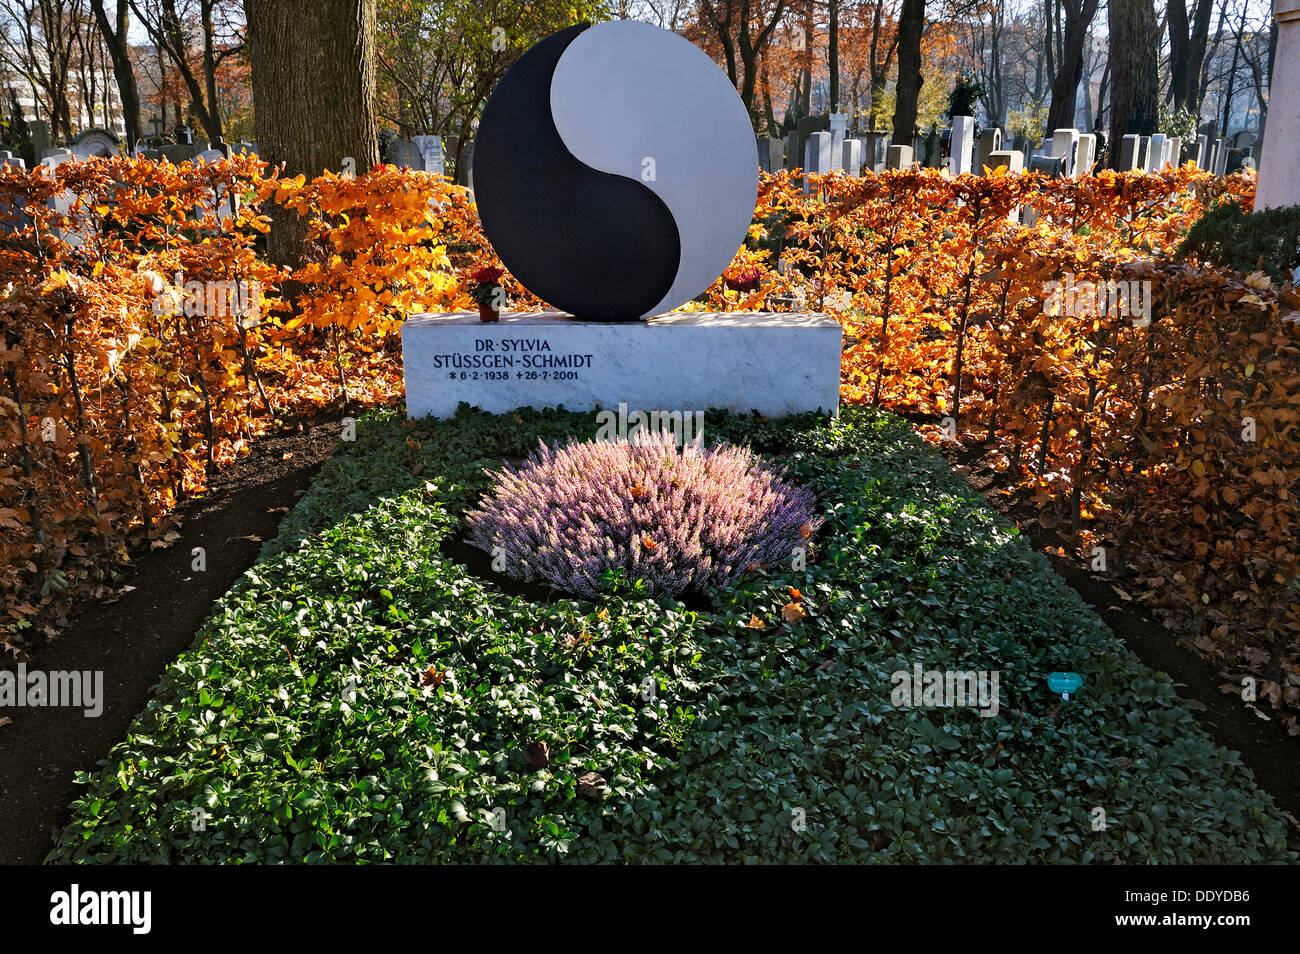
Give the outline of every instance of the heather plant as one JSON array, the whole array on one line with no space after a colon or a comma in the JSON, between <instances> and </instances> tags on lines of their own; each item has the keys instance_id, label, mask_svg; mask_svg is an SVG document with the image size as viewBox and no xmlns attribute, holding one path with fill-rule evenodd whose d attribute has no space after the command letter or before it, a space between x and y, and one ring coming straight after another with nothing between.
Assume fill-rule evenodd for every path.
<instances>
[{"instance_id":1,"label":"heather plant","mask_svg":"<svg viewBox=\"0 0 1300 954\"><path fill-rule=\"evenodd\" d=\"M543 581L564 592L592 598L604 592L610 579L640 580L650 596L675 596L690 588L705 590L726 586L747 570L786 563L821 524L811 492L788 483L783 472L765 467L749 448L718 444L709 448L687 443L679 452L670 435L655 432L627 442L588 441L560 447L543 443L521 467L506 466L478 507L468 513L469 543L494 555L503 573L526 582Z\"/></svg>"}]
</instances>

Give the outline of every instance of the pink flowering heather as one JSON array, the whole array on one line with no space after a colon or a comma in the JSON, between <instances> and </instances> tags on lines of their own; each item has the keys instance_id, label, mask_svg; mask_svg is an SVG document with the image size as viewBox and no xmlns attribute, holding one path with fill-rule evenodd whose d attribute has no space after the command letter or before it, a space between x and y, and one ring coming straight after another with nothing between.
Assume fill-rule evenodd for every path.
<instances>
[{"instance_id":1,"label":"pink flowering heather","mask_svg":"<svg viewBox=\"0 0 1300 954\"><path fill-rule=\"evenodd\" d=\"M679 452L670 437L655 437L628 443L595 441L571 444L563 448L541 446L519 469L507 466L478 507L467 514L470 544L489 552L504 547L506 574L525 581L544 581L561 591L589 597L600 595L602 574L620 569L627 580L643 580L651 594L674 596L691 587L702 589L725 586L752 566L788 565L793 551L820 526L813 494L786 481L782 473L765 468L748 448L720 445L706 450L689 443Z\"/></svg>"}]
</instances>

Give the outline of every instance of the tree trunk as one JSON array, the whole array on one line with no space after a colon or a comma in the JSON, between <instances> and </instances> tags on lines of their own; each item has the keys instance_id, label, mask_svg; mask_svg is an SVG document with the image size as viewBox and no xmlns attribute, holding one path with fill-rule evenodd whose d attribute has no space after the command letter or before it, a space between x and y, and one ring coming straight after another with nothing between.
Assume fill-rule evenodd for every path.
<instances>
[{"instance_id":1,"label":"tree trunk","mask_svg":"<svg viewBox=\"0 0 1300 954\"><path fill-rule=\"evenodd\" d=\"M840 98L839 83L839 45L838 41L839 23L839 7L838 0L829 0L829 34L828 43L829 97L832 111L838 111Z\"/></svg>"},{"instance_id":2,"label":"tree trunk","mask_svg":"<svg viewBox=\"0 0 1300 954\"><path fill-rule=\"evenodd\" d=\"M813 0L806 0L803 17L804 43L801 60L800 84L801 96L797 119L811 115L812 61L816 33L815 28L813 5Z\"/></svg>"},{"instance_id":3,"label":"tree trunk","mask_svg":"<svg viewBox=\"0 0 1300 954\"><path fill-rule=\"evenodd\" d=\"M1152 0L1109 0L1109 19L1111 74L1110 166L1118 170L1121 138L1127 134L1151 135L1158 131L1159 86L1157 77L1158 29Z\"/></svg>"},{"instance_id":4,"label":"tree trunk","mask_svg":"<svg viewBox=\"0 0 1300 954\"><path fill-rule=\"evenodd\" d=\"M213 20L213 12L214 0L204 0L201 4L201 17L203 32L203 55L204 77L207 105L210 118L208 133L214 146L224 141L224 133L221 115L220 97L217 82L217 61L214 47L215 35Z\"/></svg>"},{"instance_id":5,"label":"tree trunk","mask_svg":"<svg viewBox=\"0 0 1300 954\"><path fill-rule=\"evenodd\" d=\"M128 0L117 0L114 23L110 21L104 6L104 0L90 0L95 19L111 59L122 108L128 151L142 138L139 91L130 59L130 50L127 39L128 27Z\"/></svg>"},{"instance_id":6,"label":"tree trunk","mask_svg":"<svg viewBox=\"0 0 1300 954\"><path fill-rule=\"evenodd\" d=\"M375 96L376 56L376 0L316 0L309 18L293 0L247 0L245 5L254 97L255 125L260 158L274 165L283 164L287 175L305 174L310 179L326 169L339 170L345 157L354 158L357 170L368 170L379 161ZM273 263L295 265L302 261L305 250L305 226L297 214L269 203L272 224L267 250Z\"/></svg>"},{"instance_id":7,"label":"tree trunk","mask_svg":"<svg viewBox=\"0 0 1300 954\"><path fill-rule=\"evenodd\" d=\"M1099 0L1083 0L1082 5L1076 0L1064 0L1063 4L1066 16L1060 57L1052 88L1052 96L1048 116L1046 133L1050 137L1056 128L1074 128L1077 108L1078 89L1083 67L1083 54L1087 33L1099 7Z\"/></svg>"},{"instance_id":8,"label":"tree trunk","mask_svg":"<svg viewBox=\"0 0 1300 954\"><path fill-rule=\"evenodd\" d=\"M912 146L914 139L920 89L922 84L921 67L921 42L925 20L925 0L903 0L898 27L898 77L896 89L896 106L893 118L892 144Z\"/></svg>"}]
</instances>

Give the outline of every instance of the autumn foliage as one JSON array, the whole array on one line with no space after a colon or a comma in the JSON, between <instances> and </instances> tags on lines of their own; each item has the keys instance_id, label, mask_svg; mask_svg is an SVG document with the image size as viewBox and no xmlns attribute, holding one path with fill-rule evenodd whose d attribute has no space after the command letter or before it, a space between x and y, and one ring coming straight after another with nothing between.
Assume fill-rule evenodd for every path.
<instances>
[{"instance_id":1,"label":"autumn foliage","mask_svg":"<svg viewBox=\"0 0 1300 954\"><path fill-rule=\"evenodd\" d=\"M1300 299L1288 288L1274 287L1263 272L1251 274L1171 263L1165 257L1209 203L1228 192L1250 202L1253 178L1213 178L1190 167L1158 173L1049 180L1035 175L950 177L927 169L865 177L809 176L809 192L788 173L764 178L747 258L781 261L758 290L739 294L720 281L709 292L709 307L798 307L838 312L846 333L841 396L848 403L879 403L914 417L937 442L984 452L1000 471L1002 491L1032 505L1039 522L1075 546L1080 556L1120 585L1118 596L1148 601L1184 639L1231 671L1256 671L1270 703L1300 708L1300 690L1286 679L1300 655L1296 482L1300 467ZM1149 294L1126 295L1118 309L1084 291L1135 282ZM1079 289L1078 296L1053 299L1052 288ZM1135 306L1149 304L1149 322Z\"/></svg>"},{"instance_id":2,"label":"autumn foliage","mask_svg":"<svg viewBox=\"0 0 1300 954\"><path fill-rule=\"evenodd\" d=\"M280 180L251 155L213 164L155 162L120 158L63 164L56 170L0 170L0 269L5 287L0 346L0 451L0 613L10 647L31 643L34 626L51 635L74 595L108 596L133 545L163 545L177 538L174 510L179 503L204 489L211 470L235 459L274 421L300 419L329 406L361 407L398 400L401 390L399 325L409 310L471 308L469 296L452 277L452 264L489 260L479 244L464 244L477 227L464 191L432 177L380 167L361 177ZM264 201L282 202L307 218L314 254L292 273L267 265L259 253L267 228Z\"/></svg>"},{"instance_id":3,"label":"autumn foliage","mask_svg":"<svg viewBox=\"0 0 1300 954\"><path fill-rule=\"evenodd\" d=\"M1187 167L1163 172L1051 180L1033 174L949 177L933 170L896 171L868 177L764 175L748 240L727 270L691 307L713 310L823 310L839 316L846 333L841 395L847 403L878 403L917 419L933 438L982 448L1000 470L1003 490L1026 502L1087 559L1102 551L1123 596L1149 602L1202 651L1265 676L1265 693L1297 693L1284 676L1298 658L1296 473L1300 454L1297 298L1263 276L1168 262L1167 254L1213 200L1228 193L1251 200L1252 178L1215 178ZM279 178L251 156L206 166L112 159L0 174L0 268L4 275L0 450L0 615L20 642L31 627L53 626L73 593L108 593L132 545L175 539L175 507L275 421L401 400L399 323L411 312L471 309L472 271L496 264L467 193L442 179L381 166L357 177ZM276 270L261 257L267 201L294 209L307 220L313 254L295 272ZM1050 288L1069 281L1071 288L1149 281L1150 320L1091 306L1087 294L1053 304ZM257 310L180 307L195 283L257 282ZM502 280L511 309L545 308L507 273Z\"/></svg>"}]
</instances>

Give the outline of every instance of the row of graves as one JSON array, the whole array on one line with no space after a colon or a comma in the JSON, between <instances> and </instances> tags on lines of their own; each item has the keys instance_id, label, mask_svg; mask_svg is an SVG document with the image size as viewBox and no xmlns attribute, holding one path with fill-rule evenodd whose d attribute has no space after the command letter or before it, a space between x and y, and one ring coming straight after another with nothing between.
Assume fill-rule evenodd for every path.
<instances>
[{"instance_id":1,"label":"row of graves","mask_svg":"<svg viewBox=\"0 0 1300 954\"><path fill-rule=\"evenodd\" d=\"M1035 171L1055 178L1092 173L1099 159L1098 136L1071 128L1058 129L1035 151L1022 134L1008 140L997 126L977 131L974 117L955 116L950 128L916 136L912 145L892 144L889 131L869 131L848 137L848 114L832 112L828 115L801 118L784 138L757 137L758 163L765 172L800 169L810 173L841 171L853 176L916 166L946 169L954 175L1004 167L1010 172ZM1213 124L1206 126L1194 140L1184 142L1180 137L1125 135L1119 145L1119 169L1149 172L1190 162L1219 176L1238 168L1256 169L1253 151L1258 141L1255 133L1245 129L1228 138L1213 135Z\"/></svg>"},{"instance_id":2,"label":"row of graves","mask_svg":"<svg viewBox=\"0 0 1300 954\"><path fill-rule=\"evenodd\" d=\"M101 129L86 130L64 148L50 145L47 124L39 121L28 121L28 127L39 164L52 173L64 164L123 154L123 143L113 132ZM175 164L191 160L200 164L222 160L241 153L257 153L257 144L249 142L205 144L189 141L151 149L140 143L132 151L132 155L153 160L166 160ZM226 195L223 190L216 190L210 202L195 210L196 217L215 214L223 220L234 215L238 209L239 197L233 193ZM25 227L30 220L23 214L12 215L12 210L0 209L0 233ZM75 196L68 190L51 197L50 206L61 215L66 215L73 207ZM82 247L86 239L77 229L56 229L55 235L75 248ZM7 150L0 150L0 164L26 169L25 159Z\"/></svg>"},{"instance_id":3,"label":"row of graves","mask_svg":"<svg viewBox=\"0 0 1300 954\"><path fill-rule=\"evenodd\" d=\"M442 137L435 135L420 135L405 139L394 139L383 148L382 161L414 171L419 171L440 176L446 175L447 155ZM473 162L474 140L467 140L456 173L455 184L466 186L473 192ZM454 156L454 147L451 151Z\"/></svg>"}]
</instances>

